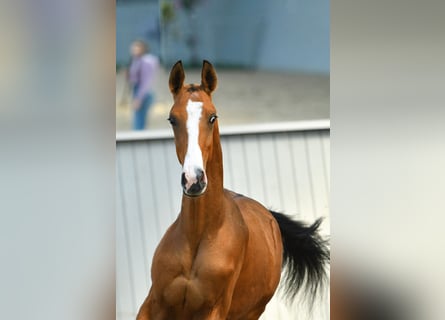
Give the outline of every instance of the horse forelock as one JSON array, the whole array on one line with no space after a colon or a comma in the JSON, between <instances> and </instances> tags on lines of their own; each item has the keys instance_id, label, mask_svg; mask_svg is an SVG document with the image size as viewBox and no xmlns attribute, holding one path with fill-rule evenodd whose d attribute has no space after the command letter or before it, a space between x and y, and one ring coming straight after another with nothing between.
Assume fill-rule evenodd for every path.
<instances>
[{"instance_id":1,"label":"horse forelock","mask_svg":"<svg viewBox=\"0 0 445 320\"><path fill-rule=\"evenodd\" d=\"M190 84L186 87L186 91L192 93L198 91L203 91L203 89L201 85L191 84Z\"/></svg>"},{"instance_id":2,"label":"horse forelock","mask_svg":"<svg viewBox=\"0 0 445 320\"><path fill-rule=\"evenodd\" d=\"M175 98L176 104L181 107L186 107L189 100L200 102L202 102L205 109L208 104L212 101L211 97L204 89L201 85L195 84L188 84L183 86L183 90L176 95Z\"/></svg>"}]
</instances>

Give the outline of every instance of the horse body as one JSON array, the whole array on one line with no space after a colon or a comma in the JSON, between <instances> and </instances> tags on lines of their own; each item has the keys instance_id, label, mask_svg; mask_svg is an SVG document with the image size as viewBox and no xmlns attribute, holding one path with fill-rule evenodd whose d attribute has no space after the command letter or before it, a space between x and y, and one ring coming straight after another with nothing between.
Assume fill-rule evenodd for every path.
<instances>
[{"instance_id":1,"label":"horse body","mask_svg":"<svg viewBox=\"0 0 445 320\"><path fill-rule=\"evenodd\" d=\"M216 121L216 111L211 101L211 93L216 87L216 75L210 63L204 61L201 86L183 85L184 75L182 65L179 61L172 69L169 84L175 102L170 113L170 118L175 134L176 153L179 161L183 166L181 181L184 191L180 214L164 235L154 254L152 268L152 286L148 296L139 310L137 320L192 319L258 319L277 288L280 278L283 261L283 228L279 224L276 216L256 201L223 188L223 167L218 125Z\"/></svg>"},{"instance_id":2,"label":"horse body","mask_svg":"<svg viewBox=\"0 0 445 320\"><path fill-rule=\"evenodd\" d=\"M145 317L141 315L138 319L257 319L272 296L280 279L281 261L281 239L278 227L272 216L263 215L245 210L242 216L236 202L241 201L239 196L229 191L225 191L225 208L230 208L224 215L217 211L207 212L209 223L201 224L190 223L190 211L183 211L163 237L154 255L152 270L153 285L147 303L151 305L151 316ZM256 225L255 231L249 230L248 224ZM262 243L261 250L256 249L259 243ZM184 232L190 228L197 232ZM240 208L246 208L247 203L243 203ZM264 230L260 231L258 227L264 225ZM191 204L191 209L195 205L202 204ZM247 217L247 224L243 216Z\"/></svg>"}]
</instances>

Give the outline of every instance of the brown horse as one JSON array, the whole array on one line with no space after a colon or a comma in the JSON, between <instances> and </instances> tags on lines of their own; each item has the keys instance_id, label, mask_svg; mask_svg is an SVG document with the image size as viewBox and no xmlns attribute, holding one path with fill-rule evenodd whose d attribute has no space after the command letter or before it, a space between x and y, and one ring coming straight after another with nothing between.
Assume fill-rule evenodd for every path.
<instances>
[{"instance_id":1,"label":"brown horse","mask_svg":"<svg viewBox=\"0 0 445 320\"><path fill-rule=\"evenodd\" d=\"M309 227L291 220L282 214L270 211L254 200L223 188L223 163L216 110L212 102L211 95L218 83L214 67L207 61L203 62L201 84L184 85L185 74L180 60L171 69L169 85L174 100L169 119L174 132L177 157L183 169L181 179L183 194L180 214L164 235L155 252L151 271L152 285L148 296L139 310L137 320L185 319L258 319L276 290L280 280L282 265L287 266L286 291L292 299L302 286L313 296L326 278L325 264L330 260L326 243L318 234L319 220Z\"/></svg>"}]
</instances>

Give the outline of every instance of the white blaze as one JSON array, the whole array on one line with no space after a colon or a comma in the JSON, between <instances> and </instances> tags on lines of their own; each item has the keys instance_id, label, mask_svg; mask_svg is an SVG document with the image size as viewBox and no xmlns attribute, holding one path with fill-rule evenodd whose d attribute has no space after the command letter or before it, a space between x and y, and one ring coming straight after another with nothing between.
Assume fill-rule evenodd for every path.
<instances>
[{"instance_id":1,"label":"white blaze","mask_svg":"<svg viewBox=\"0 0 445 320\"><path fill-rule=\"evenodd\" d=\"M186 109L188 115L186 124L188 135L188 146L183 166L183 172L184 172L188 182L187 184L193 184L197 179L195 170L198 169L204 170L203 166L203 162L202 153L199 144L199 121L201 117L203 103L198 101L193 101L189 100Z\"/></svg>"}]
</instances>

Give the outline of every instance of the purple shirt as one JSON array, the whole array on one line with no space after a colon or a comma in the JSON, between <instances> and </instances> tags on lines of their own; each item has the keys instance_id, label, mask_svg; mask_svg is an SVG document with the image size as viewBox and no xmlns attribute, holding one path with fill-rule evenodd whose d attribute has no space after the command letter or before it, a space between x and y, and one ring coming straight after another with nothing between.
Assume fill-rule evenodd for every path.
<instances>
[{"instance_id":1,"label":"purple shirt","mask_svg":"<svg viewBox=\"0 0 445 320\"><path fill-rule=\"evenodd\" d=\"M134 59L133 59L130 66L129 71L129 80L132 86L137 88L134 94L134 98L142 101L145 95L153 91L154 79L156 75L157 71L159 67L159 61L157 57L151 54L146 54L142 56Z\"/></svg>"}]
</instances>

